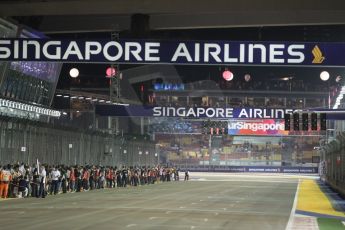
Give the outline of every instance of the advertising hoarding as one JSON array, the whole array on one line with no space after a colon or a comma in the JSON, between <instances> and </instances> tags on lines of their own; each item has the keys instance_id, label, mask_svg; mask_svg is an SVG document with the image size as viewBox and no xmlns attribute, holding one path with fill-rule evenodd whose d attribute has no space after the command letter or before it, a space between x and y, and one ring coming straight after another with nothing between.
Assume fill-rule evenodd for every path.
<instances>
[{"instance_id":1,"label":"advertising hoarding","mask_svg":"<svg viewBox=\"0 0 345 230\"><path fill-rule=\"evenodd\" d=\"M275 136L275 135L279 136L288 135L290 131L285 131L284 128L284 120L276 119L256 119L254 120L229 120L228 125L228 134L231 135L260 135Z\"/></svg>"}]
</instances>

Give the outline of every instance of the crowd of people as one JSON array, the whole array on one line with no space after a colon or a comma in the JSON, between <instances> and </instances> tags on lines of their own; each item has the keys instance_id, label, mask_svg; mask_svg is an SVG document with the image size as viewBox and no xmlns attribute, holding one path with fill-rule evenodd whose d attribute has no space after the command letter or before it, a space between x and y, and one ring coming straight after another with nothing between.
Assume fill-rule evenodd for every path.
<instances>
[{"instance_id":1,"label":"crowd of people","mask_svg":"<svg viewBox=\"0 0 345 230\"><path fill-rule=\"evenodd\" d=\"M87 166L41 165L28 166L30 165L21 164L0 166L0 198L6 198L10 197L15 198L32 197L43 198L47 195L56 195L60 193L77 192L87 191L97 189L124 187L154 184L160 182L179 181L180 177L179 168L158 166L152 167L141 166L129 167L124 166L120 168L115 167L93 166L85 165ZM189 180L189 171L184 172L184 180Z\"/></svg>"}]
</instances>

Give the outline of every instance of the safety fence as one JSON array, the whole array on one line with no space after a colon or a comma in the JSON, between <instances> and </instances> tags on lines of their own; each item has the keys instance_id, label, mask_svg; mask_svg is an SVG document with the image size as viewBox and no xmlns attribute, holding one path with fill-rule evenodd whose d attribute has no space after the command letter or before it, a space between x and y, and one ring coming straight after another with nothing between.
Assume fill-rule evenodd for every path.
<instances>
[{"instance_id":1,"label":"safety fence","mask_svg":"<svg viewBox=\"0 0 345 230\"><path fill-rule=\"evenodd\" d=\"M338 134L335 140L334 140L321 149L321 153L323 154L324 161L320 165L320 169L321 173L328 183L336 190L340 193L345 196L345 161L344 163L345 157L345 132Z\"/></svg>"},{"instance_id":2,"label":"safety fence","mask_svg":"<svg viewBox=\"0 0 345 230\"><path fill-rule=\"evenodd\" d=\"M129 165L151 165L157 163L157 154L155 154L155 144L146 138L140 140L136 137L124 136L89 130L85 131L56 125L38 122L1 116L0 119L0 164L4 165L8 163L21 162L32 164L37 161L50 164L65 164L67 165L76 164L80 165L93 164L114 166Z\"/></svg>"}]
</instances>

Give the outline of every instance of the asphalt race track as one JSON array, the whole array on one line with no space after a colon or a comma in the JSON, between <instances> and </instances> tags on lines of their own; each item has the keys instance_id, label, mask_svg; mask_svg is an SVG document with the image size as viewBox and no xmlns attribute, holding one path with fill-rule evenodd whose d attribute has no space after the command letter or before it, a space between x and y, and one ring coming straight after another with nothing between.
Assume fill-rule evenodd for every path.
<instances>
[{"instance_id":1,"label":"asphalt race track","mask_svg":"<svg viewBox=\"0 0 345 230\"><path fill-rule=\"evenodd\" d=\"M192 180L187 182L177 182L163 183L147 186L109 189L69 194L62 194L55 196L49 196L44 199L31 198L7 200L0 202L1 226L7 229L98 229L143 229L152 230L170 229L174 230L191 229L234 229L277 230L286 228L292 207L299 178L293 176L289 177L274 175L247 175L235 174L223 175L222 174L193 174Z\"/></svg>"}]
</instances>

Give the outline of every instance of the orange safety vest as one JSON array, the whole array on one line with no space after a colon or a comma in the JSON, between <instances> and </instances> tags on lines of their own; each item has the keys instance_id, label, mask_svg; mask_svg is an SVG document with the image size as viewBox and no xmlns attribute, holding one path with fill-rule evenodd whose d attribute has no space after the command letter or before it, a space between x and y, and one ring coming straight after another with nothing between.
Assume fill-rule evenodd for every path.
<instances>
[{"instance_id":1,"label":"orange safety vest","mask_svg":"<svg viewBox=\"0 0 345 230\"><path fill-rule=\"evenodd\" d=\"M1 182L10 182L12 180L12 176L10 172L6 171L2 171L4 172L1 172L0 179Z\"/></svg>"}]
</instances>

